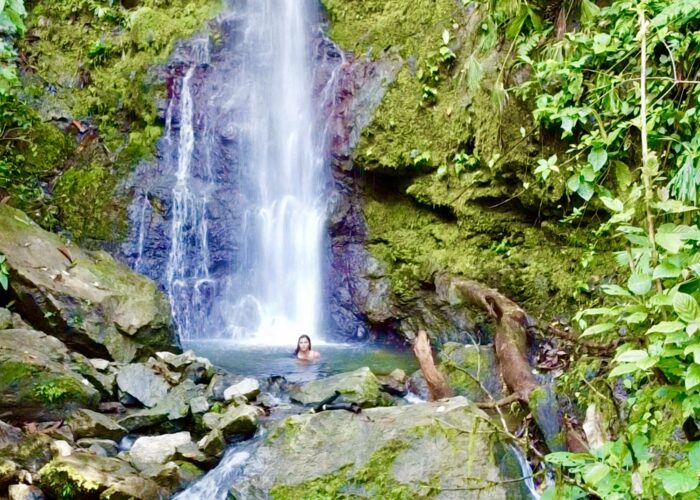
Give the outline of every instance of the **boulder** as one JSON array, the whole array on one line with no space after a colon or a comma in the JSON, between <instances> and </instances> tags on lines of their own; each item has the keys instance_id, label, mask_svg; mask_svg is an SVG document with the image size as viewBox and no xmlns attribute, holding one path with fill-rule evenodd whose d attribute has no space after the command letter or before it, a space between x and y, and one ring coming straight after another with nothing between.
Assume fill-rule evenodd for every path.
<instances>
[{"instance_id":1,"label":"boulder","mask_svg":"<svg viewBox=\"0 0 700 500\"><path fill-rule=\"evenodd\" d=\"M56 458L42 468L38 474L38 484L51 498L64 498L68 490L73 498L130 498L148 500L167 497L167 492L153 481L139 477L138 472L128 463L120 459L100 457L86 451L76 451L71 456Z\"/></svg>"},{"instance_id":2,"label":"boulder","mask_svg":"<svg viewBox=\"0 0 700 500\"><path fill-rule=\"evenodd\" d=\"M255 378L247 377L241 381L227 388L224 392L224 398L227 402L236 398L245 397L248 401L252 401L260 392L260 384Z\"/></svg>"},{"instance_id":3,"label":"boulder","mask_svg":"<svg viewBox=\"0 0 700 500\"><path fill-rule=\"evenodd\" d=\"M355 403L364 408L379 406L387 406L392 404L391 398L381 391L381 387L377 378L367 366L354 371L339 374L305 383L292 392L292 400L305 405L315 405L334 395L336 391L342 395L335 402L342 402Z\"/></svg>"},{"instance_id":4,"label":"boulder","mask_svg":"<svg viewBox=\"0 0 700 500\"><path fill-rule=\"evenodd\" d=\"M170 327L171 317L167 299L154 282L117 262L105 252L88 252L74 246L67 246L59 236L45 231L22 212L7 205L0 205L0 252L6 256L10 271L10 290L18 311L34 327L51 334L66 342L71 348L87 356L108 358L123 362L145 357L156 351L179 351L179 343Z\"/></svg>"},{"instance_id":5,"label":"boulder","mask_svg":"<svg viewBox=\"0 0 700 500\"><path fill-rule=\"evenodd\" d=\"M274 426L255 453L256 459L248 461L234 481L231 493L234 498L342 498L390 498L491 499L520 498L519 492L506 489L516 483L501 483L508 479L500 472L496 454L500 437L489 422L489 417L461 396L445 401L396 407L367 409L360 416L344 411L332 411L292 416Z\"/></svg>"},{"instance_id":6,"label":"boulder","mask_svg":"<svg viewBox=\"0 0 700 500\"><path fill-rule=\"evenodd\" d=\"M201 439L197 444L200 450L205 454L214 457L219 457L225 449L226 443L223 433L219 430L215 429Z\"/></svg>"},{"instance_id":7,"label":"boulder","mask_svg":"<svg viewBox=\"0 0 700 500\"><path fill-rule=\"evenodd\" d=\"M207 367L207 369L211 368L211 363L208 359L197 356L192 350L188 350L180 354L175 354L172 352L167 351L163 352L157 352L156 357L164 362L177 371L183 371L189 365L193 363L200 363Z\"/></svg>"},{"instance_id":8,"label":"boulder","mask_svg":"<svg viewBox=\"0 0 700 500\"><path fill-rule=\"evenodd\" d=\"M8 490L9 500L43 500L45 497L42 491L37 487L32 485L22 484L15 484L9 486Z\"/></svg>"},{"instance_id":9,"label":"boulder","mask_svg":"<svg viewBox=\"0 0 700 500\"><path fill-rule=\"evenodd\" d=\"M8 424L0 420L0 450L13 446L17 444L21 441L23 436L22 431L18 428Z\"/></svg>"},{"instance_id":10,"label":"boulder","mask_svg":"<svg viewBox=\"0 0 700 500\"><path fill-rule=\"evenodd\" d=\"M203 423L205 427L214 430L220 430L225 437L241 435L246 436L254 434L257 429L259 417L264 414L263 410L257 407L249 405L230 405L222 414L212 413L206 413L203 417Z\"/></svg>"},{"instance_id":11,"label":"boulder","mask_svg":"<svg viewBox=\"0 0 700 500\"><path fill-rule=\"evenodd\" d=\"M54 440L51 446L51 450L54 456L63 457L71 455L73 453L73 449L69 443L63 440Z\"/></svg>"},{"instance_id":12,"label":"boulder","mask_svg":"<svg viewBox=\"0 0 700 500\"><path fill-rule=\"evenodd\" d=\"M87 409L82 409L75 412L68 418L67 423L72 430L75 439L88 438L100 438L118 441L127 433L127 430L110 417Z\"/></svg>"},{"instance_id":13,"label":"boulder","mask_svg":"<svg viewBox=\"0 0 700 500\"><path fill-rule=\"evenodd\" d=\"M495 399L499 399L502 395L502 383L496 369L495 353L492 345L463 344L454 342L446 342L440 351L438 369L446 375L449 384L455 394L464 396L473 401L487 401L491 399L484 389Z\"/></svg>"},{"instance_id":14,"label":"boulder","mask_svg":"<svg viewBox=\"0 0 700 500\"><path fill-rule=\"evenodd\" d=\"M0 330L9 329L13 328L13 323L12 314L9 310L0 307Z\"/></svg>"},{"instance_id":15,"label":"boulder","mask_svg":"<svg viewBox=\"0 0 700 500\"><path fill-rule=\"evenodd\" d=\"M84 438L78 440L76 444L81 448L90 450L94 450L94 447L98 447L102 449L106 454L106 456L113 457L118 455L119 449L117 443L114 441L106 439L92 438Z\"/></svg>"},{"instance_id":16,"label":"boulder","mask_svg":"<svg viewBox=\"0 0 700 500\"><path fill-rule=\"evenodd\" d=\"M170 388L169 384L165 381L163 377L155 372L145 364L141 363L134 363L123 366L120 370L117 376L117 382L119 389L137 399L139 402L148 407L153 407L166 396Z\"/></svg>"},{"instance_id":17,"label":"boulder","mask_svg":"<svg viewBox=\"0 0 700 500\"><path fill-rule=\"evenodd\" d=\"M11 330L0 330L0 414L6 415L15 420L59 420L72 410L80 407L93 408L98 405L100 398L99 392L80 373L76 372L66 345L56 338L34 330Z\"/></svg>"},{"instance_id":18,"label":"boulder","mask_svg":"<svg viewBox=\"0 0 700 500\"><path fill-rule=\"evenodd\" d=\"M130 431L142 428L154 426L168 421L177 420L187 417L192 401L197 400L207 402L202 395L204 390L203 386L196 386L191 380L185 380L183 383L172 388L154 407L135 411L130 413L126 416L119 420L119 424Z\"/></svg>"},{"instance_id":19,"label":"boulder","mask_svg":"<svg viewBox=\"0 0 700 500\"><path fill-rule=\"evenodd\" d=\"M190 432L180 432L172 434L166 434L158 436L145 436L137 439L129 451L130 460L137 464L163 464L172 460L176 457L178 447L192 442Z\"/></svg>"}]
</instances>

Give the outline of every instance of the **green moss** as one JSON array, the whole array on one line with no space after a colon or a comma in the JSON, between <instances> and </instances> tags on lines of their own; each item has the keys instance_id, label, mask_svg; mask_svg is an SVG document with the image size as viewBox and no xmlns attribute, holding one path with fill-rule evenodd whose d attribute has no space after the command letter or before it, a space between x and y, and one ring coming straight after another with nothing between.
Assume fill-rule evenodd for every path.
<instances>
[{"instance_id":1,"label":"green moss","mask_svg":"<svg viewBox=\"0 0 700 500\"><path fill-rule=\"evenodd\" d=\"M84 241L117 239L125 233L126 197L116 194L119 182L137 162L152 155L163 128L158 120L157 103L166 90L150 69L166 60L177 40L188 37L205 27L205 22L215 16L223 6L222 0L191 1L185 0L143 0L136 9L127 9L118 2L108 4L68 0L60 3L42 0L33 4L27 24L33 35L21 48L35 72L25 76L24 100L42 117L28 130L31 145L19 160L22 178L32 173L36 178L34 192L12 193L12 203L26 210L47 229L54 229L58 226ZM81 142L76 146L72 130L66 135L47 121L79 119L83 126L96 127L98 135L89 130L81 136ZM52 199L39 188L39 180L56 187Z\"/></svg>"},{"instance_id":2,"label":"green moss","mask_svg":"<svg viewBox=\"0 0 700 500\"><path fill-rule=\"evenodd\" d=\"M416 493L408 485L400 483L393 478L392 466L398 456L404 451L410 448L410 444L400 439L392 439L374 453L363 467L353 472L351 465L345 466L332 474L326 475L295 485L275 485L270 492L271 498L278 500L290 500L294 499L313 500L320 500L330 498L380 498L390 500L408 500L416 498Z\"/></svg>"},{"instance_id":3,"label":"green moss","mask_svg":"<svg viewBox=\"0 0 700 500\"><path fill-rule=\"evenodd\" d=\"M93 239L104 240L110 240L114 234L119 234L125 229L118 226L125 220L125 203L114 197L113 193L118 182L118 177L106 167L96 163L68 170L59 177L54 190L54 202L60 206L59 216L63 226L76 239L80 239L84 234Z\"/></svg>"},{"instance_id":4,"label":"green moss","mask_svg":"<svg viewBox=\"0 0 700 500\"><path fill-rule=\"evenodd\" d=\"M74 470L72 465L60 462L52 461L43 467L39 472L40 478L40 484L43 490L55 497L62 499L85 498L92 498L96 497L101 485L98 483L87 480L79 473Z\"/></svg>"},{"instance_id":5,"label":"green moss","mask_svg":"<svg viewBox=\"0 0 700 500\"><path fill-rule=\"evenodd\" d=\"M403 301L411 300L423 282L429 282L436 271L450 271L497 288L535 315L550 318L552 314L572 311L588 299L580 291L591 272L603 275L610 269L608 259L603 256L592 261L588 271L579 265L586 255L586 248L564 245L559 232L535 226L522 213L501 209L489 209L474 203L466 203L455 217L444 217L436 212L402 197L385 193L374 193L364 206L364 213L369 229L369 250L386 265L394 293ZM499 242L509 242L509 247L504 253L496 247Z\"/></svg>"},{"instance_id":6,"label":"green moss","mask_svg":"<svg viewBox=\"0 0 700 500\"><path fill-rule=\"evenodd\" d=\"M33 391L34 395L48 406L57 406L67 400L79 400L83 398L84 392L80 384L72 377L61 376L51 379L45 382L39 383L34 386Z\"/></svg>"}]
</instances>

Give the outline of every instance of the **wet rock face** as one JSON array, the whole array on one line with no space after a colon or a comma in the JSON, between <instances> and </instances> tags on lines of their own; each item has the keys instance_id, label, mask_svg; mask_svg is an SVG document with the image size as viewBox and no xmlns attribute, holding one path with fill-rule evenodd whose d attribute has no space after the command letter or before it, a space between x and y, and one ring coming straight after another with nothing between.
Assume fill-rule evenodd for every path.
<instances>
[{"instance_id":1,"label":"wet rock face","mask_svg":"<svg viewBox=\"0 0 700 500\"><path fill-rule=\"evenodd\" d=\"M23 213L6 205L0 205L0 252L6 256L11 271L10 288L17 309L33 326L62 340L74 350L92 357L108 357L125 363L158 350L179 350L178 343L170 328L170 314L166 298L156 287L155 283L120 264L104 252L87 252L73 246L66 246L58 236L43 230Z\"/></svg>"},{"instance_id":2,"label":"wet rock face","mask_svg":"<svg viewBox=\"0 0 700 500\"><path fill-rule=\"evenodd\" d=\"M450 499L476 498L503 499L508 497L494 452L499 438L487 421L488 416L472 406L462 397L440 402L419 404L400 407L368 409L358 416L342 410L292 416L271 429L262 445L256 450L256 460L251 460L231 488L234 497L249 498L265 497L282 498L334 498L347 495L371 498L390 498L402 491L401 498L416 498L426 495L425 482L431 482L439 493L436 497ZM474 486L484 487L474 491Z\"/></svg>"},{"instance_id":3,"label":"wet rock face","mask_svg":"<svg viewBox=\"0 0 700 500\"><path fill-rule=\"evenodd\" d=\"M74 364L65 345L57 339L38 331L11 329L0 331L0 412L7 418L18 421L59 419L64 417L67 412L78 407L95 408L101 399L99 393L81 374L74 370ZM0 428L0 444L10 438L2 436L13 436Z\"/></svg>"}]
</instances>

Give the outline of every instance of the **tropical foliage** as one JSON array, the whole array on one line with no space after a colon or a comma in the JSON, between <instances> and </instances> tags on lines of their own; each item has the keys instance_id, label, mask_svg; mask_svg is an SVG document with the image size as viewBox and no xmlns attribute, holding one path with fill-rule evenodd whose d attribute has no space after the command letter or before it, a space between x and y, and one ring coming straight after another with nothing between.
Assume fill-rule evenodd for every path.
<instances>
[{"instance_id":1,"label":"tropical foliage","mask_svg":"<svg viewBox=\"0 0 700 500\"><path fill-rule=\"evenodd\" d=\"M700 230L697 225L698 186L700 182L700 127L696 118L700 93L700 3L690 0L678 0L593 2L582 0L561 2L553 13L537 4L525 2L496 2L489 5L489 23L502 27L513 54L512 68L527 68L532 74L526 83L505 90L511 99L514 93L533 103L533 117L543 134L556 134L568 147L565 155L540 159L532 168L542 183L566 181L571 211L566 222L602 220L592 237L591 253L604 246L615 250L619 280L600 285L600 304L575 316L582 335L619 347L605 370L586 374L586 384L609 377L612 388L626 393L617 439L585 454L556 453L546 459L564 473L567 481L548 493L553 498L584 496L591 493L604 498L673 496L697 490L700 473L700 447L692 430L700 413ZM577 402L584 407L593 395L581 395Z\"/></svg>"}]
</instances>

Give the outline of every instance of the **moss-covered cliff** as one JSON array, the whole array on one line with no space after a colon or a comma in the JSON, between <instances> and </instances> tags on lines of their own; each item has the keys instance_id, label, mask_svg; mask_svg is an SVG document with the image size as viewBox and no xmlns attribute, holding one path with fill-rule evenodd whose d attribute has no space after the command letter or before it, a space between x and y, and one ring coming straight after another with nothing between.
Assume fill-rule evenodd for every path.
<instances>
[{"instance_id":1,"label":"moss-covered cliff","mask_svg":"<svg viewBox=\"0 0 700 500\"><path fill-rule=\"evenodd\" d=\"M586 231L560 226L557 205L562 202L563 186L556 183L540 184L532 172L536 159L558 150L559 145L533 126L526 103L512 97L507 99L503 89L522 78L507 56L510 44L498 45L495 29L477 12L454 0L394 0L389 2L324 0L334 40L346 49L366 58L402 57L404 63L371 121L362 134L353 156L354 165L366 175L364 213L369 232L368 245L371 252L384 263L399 303L413 302L417 290L430 282L432 273L444 270L459 273L500 289L539 316L548 318L576 307L580 293L590 287L579 263L588 259L594 274L602 272L599 257L588 255Z\"/></svg>"},{"instance_id":2,"label":"moss-covered cliff","mask_svg":"<svg viewBox=\"0 0 700 500\"><path fill-rule=\"evenodd\" d=\"M113 240L124 233L126 200L117 187L138 161L153 154L156 140L162 135L163 120L158 108L166 94L165 81L159 73L158 65L164 63L177 41L205 29L207 20L212 18L223 8L223 1L149 0L134 2L106 2L74 0L55 2L41 0L28 4L27 32L19 47L19 64L23 82L18 113L25 120L23 137L0 144L0 155L9 168L0 178L0 192L10 196L10 203L26 211L46 228L63 230L73 237L87 242Z\"/></svg>"}]
</instances>

